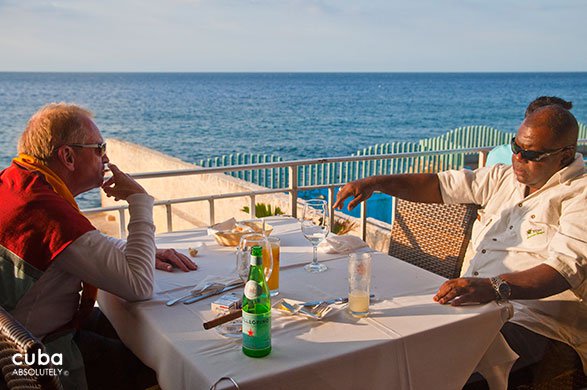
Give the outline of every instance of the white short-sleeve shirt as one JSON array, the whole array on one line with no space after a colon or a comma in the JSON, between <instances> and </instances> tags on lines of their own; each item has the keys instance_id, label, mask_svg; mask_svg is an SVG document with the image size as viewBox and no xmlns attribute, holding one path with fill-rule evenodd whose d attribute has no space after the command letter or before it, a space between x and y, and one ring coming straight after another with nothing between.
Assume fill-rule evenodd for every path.
<instances>
[{"instance_id":1,"label":"white short-sleeve shirt","mask_svg":"<svg viewBox=\"0 0 587 390\"><path fill-rule=\"evenodd\" d=\"M541 264L547 264L564 276L572 289L544 299L513 301L515 313L511 321L547 337L565 342L575 348L582 358L584 367L587 366L587 176L582 156L578 153L573 163L554 174L541 189L525 197L525 186L517 181L511 166L500 165L474 170L447 171L439 173L440 187L444 203L475 203L482 207L473 228L472 245L475 252L463 276L485 277L525 270Z\"/></svg>"}]
</instances>

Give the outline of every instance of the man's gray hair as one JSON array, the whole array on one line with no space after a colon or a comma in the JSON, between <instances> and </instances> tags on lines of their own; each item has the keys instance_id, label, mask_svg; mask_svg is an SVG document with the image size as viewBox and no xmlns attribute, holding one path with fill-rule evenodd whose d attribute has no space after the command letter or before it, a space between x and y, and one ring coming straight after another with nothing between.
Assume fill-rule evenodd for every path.
<instances>
[{"instance_id":1,"label":"man's gray hair","mask_svg":"<svg viewBox=\"0 0 587 390\"><path fill-rule=\"evenodd\" d=\"M18 152L32 156L45 163L49 161L56 149L65 144L78 143L84 143L87 133L85 119L90 119L94 116L90 111L77 105L62 102L60 103L51 103L44 106L35 113L30 119L18 142Z\"/></svg>"}]
</instances>

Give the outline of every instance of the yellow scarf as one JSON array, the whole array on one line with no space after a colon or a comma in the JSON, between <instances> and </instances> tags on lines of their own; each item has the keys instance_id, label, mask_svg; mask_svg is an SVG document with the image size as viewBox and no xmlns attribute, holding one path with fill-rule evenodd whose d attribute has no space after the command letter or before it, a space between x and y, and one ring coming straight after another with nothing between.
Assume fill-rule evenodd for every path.
<instances>
[{"instance_id":1,"label":"yellow scarf","mask_svg":"<svg viewBox=\"0 0 587 390\"><path fill-rule=\"evenodd\" d=\"M20 153L13 161L31 171L36 171L41 173L56 193L65 199L69 203L79 211L79 207L69 189L61 178L39 160L32 156ZM88 317L94 306L97 295L97 288L83 281L83 287L82 294L78 310L73 319L71 325L76 328L80 327L84 320Z\"/></svg>"},{"instance_id":2,"label":"yellow scarf","mask_svg":"<svg viewBox=\"0 0 587 390\"><path fill-rule=\"evenodd\" d=\"M52 186L53 190L79 211L79 207L76 202L71 192L61 178L39 160L32 156L21 153L12 161L32 171L37 171L43 174L48 183Z\"/></svg>"}]
</instances>

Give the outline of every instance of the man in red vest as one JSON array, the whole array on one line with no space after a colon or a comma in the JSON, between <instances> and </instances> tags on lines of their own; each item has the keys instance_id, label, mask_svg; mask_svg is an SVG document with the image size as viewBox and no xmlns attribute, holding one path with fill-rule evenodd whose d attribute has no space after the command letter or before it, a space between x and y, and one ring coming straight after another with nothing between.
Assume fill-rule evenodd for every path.
<instances>
[{"instance_id":1,"label":"man in red vest","mask_svg":"<svg viewBox=\"0 0 587 390\"><path fill-rule=\"evenodd\" d=\"M93 310L97 287L131 301L150 299L153 291L153 275L155 267L169 272L173 265L185 271L194 270L198 267L187 257L173 250L156 250L152 209L154 200L141 185L110 163L106 153L106 144L89 111L72 104L54 103L45 106L32 116L18 143L19 156L0 175L0 304L36 336L44 341L49 354L61 354L63 361L61 380L66 388L132 388L154 383L153 372L141 363L117 338L111 326L98 310ZM108 196L128 201L130 215L128 240L124 241L102 235L80 211L73 197L100 186ZM106 166L110 168L113 177L104 182Z\"/></svg>"}]
</instances>

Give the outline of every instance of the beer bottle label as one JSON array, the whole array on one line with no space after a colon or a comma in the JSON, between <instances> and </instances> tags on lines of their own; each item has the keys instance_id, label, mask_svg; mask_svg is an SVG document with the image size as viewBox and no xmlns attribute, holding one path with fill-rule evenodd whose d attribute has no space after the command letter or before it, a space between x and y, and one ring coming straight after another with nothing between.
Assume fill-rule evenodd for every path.
<instances>
[{"instance_id":1,"label":"beer bottle label","mask_svg":"<svg viewBox=\"0 0 587 390\"><path fill-rule=\"evenodd\" d=\"M254 314L243 311L242 316L242 325L243 347L252 350L262 350L271 346L271 312L260 314Z\"/></svg>"},{"instance_id":2,"label":"beer bottle label","mask_svg":"<svg viewBox=\"0 0 587 390\"><path fill-rule=\"evenodd\" d=\"M260 284L254 280L250 280L246 282L244 289L244 293L245 297L251 300L257 299L262 293L263 292L262 288Z\"/></svg>"}]
</instances>

